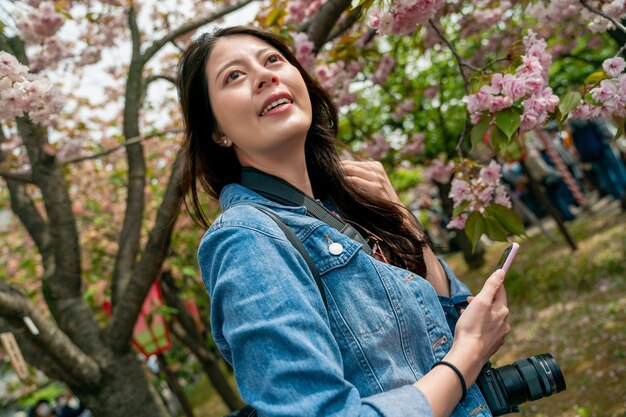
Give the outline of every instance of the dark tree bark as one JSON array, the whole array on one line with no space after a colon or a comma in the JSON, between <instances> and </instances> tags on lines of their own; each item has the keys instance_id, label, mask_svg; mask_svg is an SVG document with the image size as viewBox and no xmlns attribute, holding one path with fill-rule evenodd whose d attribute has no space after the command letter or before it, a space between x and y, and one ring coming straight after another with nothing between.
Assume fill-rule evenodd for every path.
<instances>
[{"instance_id":1,"label":"dark tree bark","mask_svg":"<svg viewBox=\"0 0 626 417\"><path fill-rule=\"evenodd\" d=\"M326 43L333 28L343 12L351 6L351 0L328 0L320 9L319 11L311 21L308 26L307 33L308 37L314 45L314 53L317 53L325 43Z\"/></svg>"},{"instance_id":2,"label":"dark tree bark","mask_svg":"<svg viewBox=\"0 0 626 417\"><path fill-rule=\"evenodd\" d=\"M171 328L173 333L184 345L188 347L200 363L204 371L214 387L229 409L234 410L243 407L244 403L228 382L228 379L220 367L223 363L222 359L208 349L205 337L202 335L181 299L170 272L165 270L161 275L160 281L164 298L167 304L177 309L178 313L175 316L175 321L171 321Z\"/></svg>"},{"instance_id":3,"label":"dark tree bark","mask_svg":"<svg viewBox=\"0 0 626 417\"><path fill-rule=\"evenodd\" d=\"M131 349L132 330L151 284L158 275L169 249L170 236L178 213L181 196L180 181L180 154L176 157L166 191L145 246L140 248L141 226L144 218L145 166L142 143L138 142L127 147L128 173L128 197L125 218L119 241L119 249L113 280L114 298L113 314L109 327L101 328L93 312L83 298L79 235L61 162L56 159L54 148L48 141L47 130L26 117L16 118L16 125L31 162L32 176L0 175L6 181L13 210L36 245L42 259L43 272L42 283L43 296L51 315L46 314L16 288L0 283L0 330L13 332L26 360L52 378L65 382L96 417L170 417L151 382L149 374ZM151 46L142 55L139 33L133 10L129 9L129 22L133 43L133 50L128 77L123 129L126 139L140 137L139 117L145 83L143 70L147 62L170 40L251 2L247 0L182 26ZM18 37L10 38L0 31L0 50L8 51L28 66L24 45ZM40 190L45 212L39 212L28 193L23 180L33 184ZM30 318L36 327L33 332L25 325L24 318ZM0 141L5 139L0 130Z\"/></svg>"},{"instance_id":4,"label":"dark tree bark","mask_svg":"<svg viewBox=\"0 0 626 417\"><path fill-rule=\"evenodd\" d=\"M164 354L157 355L159 367L161 371L165 377L168 385L170 389L178 401L181 407L183 412L186 417L194 417L193 410L185 394L183 389L179 383L176 375L169 366L165 357Z\"/></svg>"},{"instance_id":5,"label":"dark tree bark","mask_svg":"<svg viewBox=\"0 0 626 417\"><path fill-rule=\"evenodd\" d=\"M522 162L521 166L528 179L528 183L531 190L538 198L548 213L555 221L558 228L568 244L573 251L577 250L577 246L564 223L561 215L548 198L544 190L541 186L530 174L529 170L524 162Z\"/></svg>"}]
</instances>

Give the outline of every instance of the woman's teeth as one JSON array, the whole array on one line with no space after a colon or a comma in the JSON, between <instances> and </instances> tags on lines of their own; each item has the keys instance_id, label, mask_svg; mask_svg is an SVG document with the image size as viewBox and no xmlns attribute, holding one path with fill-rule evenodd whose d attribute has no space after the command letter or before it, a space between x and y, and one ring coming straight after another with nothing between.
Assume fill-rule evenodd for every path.
<instances>
[{"instance_id":1,"label":"woman's teeth","mask_svg":"<svg viewBox=\"0 0 626 417\"><path fill-rule=\"evenodd\" d=\"M269 104L262 112L260 116L261 116L265 115L268 111L278 106L279 105L284 104L291 103L291 101L285 98L281 98Z\"/></svg>"}]
</instances>

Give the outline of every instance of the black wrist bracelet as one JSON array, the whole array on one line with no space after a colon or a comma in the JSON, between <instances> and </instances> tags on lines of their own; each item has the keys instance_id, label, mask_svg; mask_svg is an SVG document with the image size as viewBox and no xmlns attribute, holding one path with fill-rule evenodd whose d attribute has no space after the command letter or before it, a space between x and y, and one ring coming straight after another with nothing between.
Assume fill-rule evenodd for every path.
<instances>
[{"instance_id":1,"label":"black wrist bracelet","mask_svg":"<svg viewBox=\"0 0 626 417\"><path fill-rule=\"evenodd\" d=\"M461 383L462 391L462 395L460 401L462 401L466 398L467 392L467 388L465 380L462 374L458 368L451 363L450 362L442 361L437 361L431 368L431 370L435 368L436 366L440 365L444 365L448 367L454 371L457 375Z\"/></svg>"}]
</instances>

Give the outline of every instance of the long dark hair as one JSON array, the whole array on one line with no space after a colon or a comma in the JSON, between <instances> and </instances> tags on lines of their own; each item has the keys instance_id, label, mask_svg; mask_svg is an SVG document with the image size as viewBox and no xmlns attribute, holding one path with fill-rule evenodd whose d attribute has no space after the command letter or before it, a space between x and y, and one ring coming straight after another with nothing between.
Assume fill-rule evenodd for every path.
<instances>
[{"instance_id":1,"label":"long dark hair","mask_svg":"<svg viewBox=\"0 0 626 417\"><path fill-rule=\"evenodd\" d=\"M185 125L183 188L186 197L184 201L188 212L202 227L208 227L210 223L202 208L198 188L216 199L225 185L240 182L241 166L232 147L221 147L211 139L219 133L216 120L209 101L206 74L206 64L213 47L220 38L236 35L247 35L255 37L277 49L300 73L303 78L309 94L312 106L312 121L305 143L305 157L314 196L331 198L349 221L355 225L366 237L378 236L381 240L380 246L386 258L393 264L410 270L425 277L426 269L423 257L423 247L427 244L425 233L421 232L424 240L420 239L405 221L406 209L386 200L370 195L348 183L345 179L336 146L338 123L338 111L331 98L301 66L285 41L273 33L242 26L237 26L217 30L210 34L205 34L194 40L183 54L178 67L177 87Z\"/></svg>"}]
</instances>

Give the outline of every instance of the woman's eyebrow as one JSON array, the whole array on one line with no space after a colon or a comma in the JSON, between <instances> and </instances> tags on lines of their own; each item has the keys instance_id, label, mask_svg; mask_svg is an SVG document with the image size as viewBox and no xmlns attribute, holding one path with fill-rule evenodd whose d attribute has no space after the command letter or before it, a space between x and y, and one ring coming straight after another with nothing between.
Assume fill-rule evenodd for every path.
<instances>
[{"instance_id":1,"label":"woman's eyebrow","mask_svg":"<svg viewBox=\"0 0 626 417\"><path fill-rule=\"evenodd\" d=\"M216 75L215 79L215 83L217 80L222 72L229 67L235 64L241 64L245 62L244 60L240 58L236 58L228 62L224 65L221 68ZM255 54L258 59L261 55L262 55L268 51L272 51L275 49L273 48L267 47L259 50Z\"/></svg>"}]
</instances>

